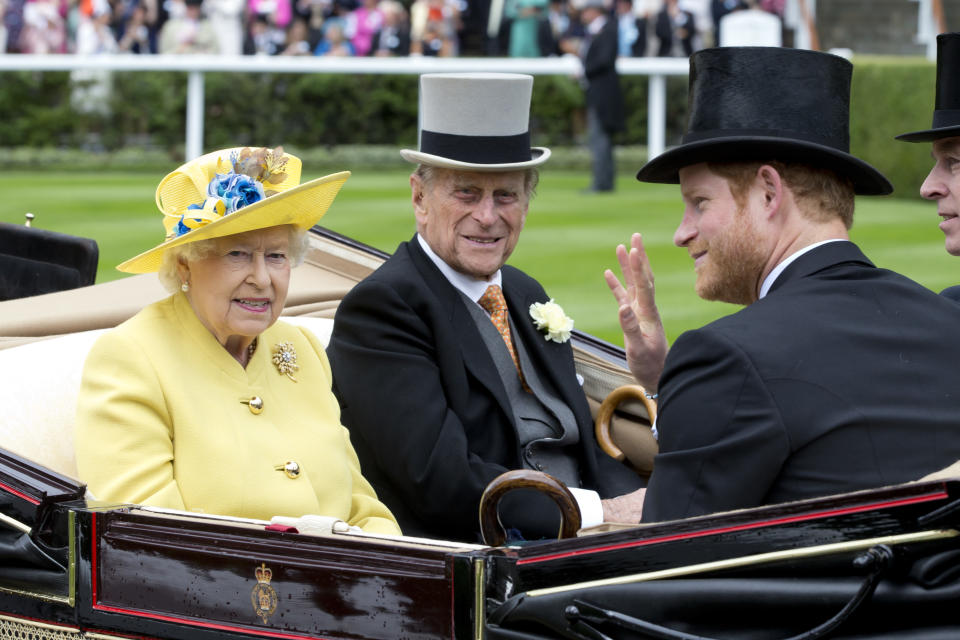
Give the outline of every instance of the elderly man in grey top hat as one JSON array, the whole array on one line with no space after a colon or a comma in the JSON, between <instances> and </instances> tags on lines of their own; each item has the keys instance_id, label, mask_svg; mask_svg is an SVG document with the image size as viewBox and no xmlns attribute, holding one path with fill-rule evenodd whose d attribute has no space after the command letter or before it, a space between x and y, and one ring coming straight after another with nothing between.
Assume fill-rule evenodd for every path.
<instances>
[{"instance_id":1,"label":"elderly man in grey top hat","mask_svg":"<svg viewBox=\"0 0 960 640\"><path fill-rule=\"evenodd\" d=\"M617 252L626 287L609 270L605 276L617 300L631 369L649 391L659 390L657 426L660 448L646 492L643 521L659 521L912 481L960 459L960 342L943 339L960 326L960 306L900 275L874 266L849 238L855 194L880 195L893 191L888 181L871 166L848 153L848 106L852 65L842 58L817 52L776 48L717 48L695 53L690 59L689 122L682 144L647 163L637 175L642 182L679 183L684 209L673 243L689 252L696 274L696 291L699 297L745 305L740 311L680 336L668 352L654 301L653 278L639 235L634 236L630 253L621 245Z\"/></svg>"},{"instance_id":2,"label":"elderly man in grey top hat","mask_svg":"<svg viewBox=\"0 0 960 640\"><path fill-rule=\"evenodd\" d=\"M421 76L421 135L419 151L402 150L402 157L418 165L410 180L417 234L399 246L392 257L346 296L339 307L328 351L344 423L349 429L365 475L398 519L405 534L471 541L479 540L478 505L486 484L508 469L542 469L566 483L577 497L585 525L605 519L639 521L641 477L602 453L594 440L590 410L576 376L568 335L547 341L530 315L531 304L549 302L549 296L533 278L505 264L518 241L538 177L537 169L550 155L548 148L531 148L528 124L533 77L513 74L432 74ZM545 496L513 492L500 503L502 524L527 539L557 536L560 514Z\"/></svg>"},{"instance_id":3,"label":"elderly man in grey top hat","mask_svg":"<svg viewBox=\"0 0 960 640\"><path fill-rule=\"evenodd\" d=\"M896 139L915 143L932 142L932 154L935 163L920 188L922 197L937 202L937 212L941 220L939 227L944 234L946 251L953 256L960 256L960 33L944 33L937 36L937 60L935 106L931 128L900 135ZM960 301L960 285L946 288L941 294Z\"/></svg>"}]
</instances>

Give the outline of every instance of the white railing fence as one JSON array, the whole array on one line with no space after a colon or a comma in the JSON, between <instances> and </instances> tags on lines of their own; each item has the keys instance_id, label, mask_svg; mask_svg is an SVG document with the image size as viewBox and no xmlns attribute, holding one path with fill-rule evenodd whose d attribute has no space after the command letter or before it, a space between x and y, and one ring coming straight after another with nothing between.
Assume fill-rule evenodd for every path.
<instances>
[{"instance_id":1,"label":"white railing fence","mask_svg":"<svg viewBox=\"0 0 960 640\"><path fill-rule=\"evenodd\" d=\"M114 55L92 56L60 55L0 55L0 71L59 71L94 70L135 72L174 71L187 73L186 128L185 160L189 160L203 154L204 106L204 74L208 72L268 73L371 74L402 74L413 75L436 72L508 72L538 75L579 75L582 70L580 61L572 56L549 58L444 58L420 57L392 58L275 57L249 56L234 57L213 55L191 56L161 55ZM620 58L616 67L622 75L645 75L649 77L648 106L648 155L651 159L663 152L665 144L666 110L666 76L676 75L685 76L688 72L688 61L683 58Z\"/></svg>"}]
</instances>

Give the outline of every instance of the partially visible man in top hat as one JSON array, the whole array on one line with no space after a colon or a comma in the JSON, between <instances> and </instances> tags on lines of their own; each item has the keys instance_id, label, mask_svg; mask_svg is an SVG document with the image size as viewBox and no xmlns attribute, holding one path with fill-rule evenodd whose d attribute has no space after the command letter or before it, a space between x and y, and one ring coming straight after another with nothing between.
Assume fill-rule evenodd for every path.
<instances>
[{"instance_id":1,"label":"partially visible man in top hat","mask_svg":"<svg viewBox=\"0 0 960 640\"><path fill-rule=\"evenodd\" d=\"M349 429L364 472L385 504L389 504L406 534L478 541L478 508L483 489L505 470L526 468L546 471L573 488L585 525L609 519L639 521L641 477L601 452L594 438L589 407L576 376L567 322L558 307L549 334L535 326L531 305L550 303L550 298L533 278L505 263L516 246L538 178L537 168L551 155L547 148L531 148L528 124L533 77L513 74L429 74L421 77L421 134L419 151L401 150L403 158L418 165L410 179L417 234L373 274L353 288L340 304L328 350L344 423ZM501 522L527 539L556 536L560 524L557 509L544 496L508 494L500 504Z\"/></svg>"},{"instance_id":2,"label":"partially visible man in top hat","mask_svg":"<svg viewBox=\"0 0 960 640\"><path fill-rule=\"evenodd\" d=\"M658 382L665 344L654 301L653 278L639 235L633 237L631 250L616 249L627 287L608 271L607 280L619 303L629 362L641 384L659 391L657 426L660 448L646 494L643 521L659 521L911 481L960 459L960 343L942 339L960 325L960 307L897 273L875 267L847 235L853 221L854 195L883 195L893 188L879 171L848 153L848 106L852 65L841 57L801 50L753 47L705 49L691 56L688 127L681 145L651 160L637 173L640 181L679 184L685 210L673 242L689 252L696 274L696 291L699 297L745 305L740 311L680 336L669 351Z\"/></svg>"},{"instance_id":3,"label":"partially visible man in top hat","mask_svg":"<svg viewBox=\"0 0 960 640\"><path fill-rule=\"evenodd\" d=\"M937 202L939 216L942 220L938 226L944 234L946 251L953 256L960 256L960 33L945 33L937 36L937 60L935 109L931 128L899 135L897 139L913 143L932 142L932 154L935 163L920 188L922 197ZM946 288L941 294L960 301L960 285Z\"/></svg>"}]
</instances>

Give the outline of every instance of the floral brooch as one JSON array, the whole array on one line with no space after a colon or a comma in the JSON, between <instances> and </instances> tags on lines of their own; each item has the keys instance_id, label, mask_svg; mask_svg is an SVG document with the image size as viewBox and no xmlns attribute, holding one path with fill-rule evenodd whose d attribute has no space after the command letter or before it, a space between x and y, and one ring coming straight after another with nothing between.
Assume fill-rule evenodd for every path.
<instances>
[{"instance_id":1,"label":"floral brooch","mask_svg":"<svg viewBox=\"0 0 960 640\"><path fill-rule=\"evenodd\" d=\"M574 321L566 315L562 307L551 299L547 302L530 304L529 312L537 329L545 332L545 340L561 343L567 342L570 338L571 332L574 327Z\"/></svg>"},{"instance_id":2,"label":"floral brooch","mask_svg":"<svg viewBox=\"0 0 960 640\"><path fill-rule=\"evenodd\" d=\"M293 381L297 382L296 378L291 374L299 369L297 362L297 355L291 342L280 342L274 346L273 351L272 362L277 368L280 374L285 375Z\"/></svg>"}]
</instances>

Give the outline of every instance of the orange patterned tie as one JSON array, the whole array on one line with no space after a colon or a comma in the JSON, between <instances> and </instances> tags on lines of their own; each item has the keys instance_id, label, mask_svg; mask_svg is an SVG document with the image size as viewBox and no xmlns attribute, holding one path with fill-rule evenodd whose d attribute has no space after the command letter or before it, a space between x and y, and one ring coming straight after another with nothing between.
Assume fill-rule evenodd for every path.
<instances>
[{"instance_id":1,"label":"orange patterned tie","mask_svg":"<svg viewBox=\"0 0 960 640\"><path fill-rule=\"evenodd\" d=\"M524 379L516 350L513 344L509 323L507 305L500 286L496 285L490 285L478 301L481 307L485 309L490 315L490 319L501 335L506 345L515 365L522 384L525 390L528 388Z\"/></svg>"}]
</instances>

